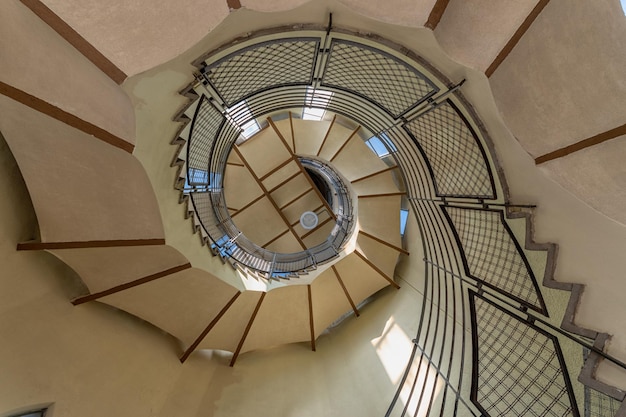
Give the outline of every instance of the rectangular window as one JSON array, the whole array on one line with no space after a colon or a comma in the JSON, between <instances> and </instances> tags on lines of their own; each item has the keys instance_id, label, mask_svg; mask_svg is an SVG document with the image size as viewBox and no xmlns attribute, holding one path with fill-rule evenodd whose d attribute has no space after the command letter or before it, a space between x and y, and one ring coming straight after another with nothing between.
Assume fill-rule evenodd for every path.
<instances>
[{"instance_id":1,"label":"rectangular window","mask_svg":"<svg viewBox=\"0 0 626 417\"><path fill-rule=\"evenodd\" d=\"M303 108L302 119L307 120L316 120L318 121L323 119L326 109L333 95L333 93L329 91L317 90L309 86L306 93L305 104L307 107Z\"/></svg>"},{"instance_id":2,"label":"rectangular window","mask_svg":"<svg viewBox=\"0 0 626 417\"><path fill-rule=\"evenodd\" d=\"M229 108L226 111L227 118L235 125L242 129L241 135L247 139L254 135L256 133L261 130L260 125L254 117L250 108L246 101L242 100ZM241 125L240 123L244 121L247 121Z\"/></svg>"},{"instance_id":3,"label":"rectangular window","mask_svg":"<svg viewBox=\"0 0 626 417\"><path fill-rule=\"evenodd\" d=\"M400 232L401 236L404 236L406 227L407 224L409 211L406 209L401 209L400 212Z\"/></svg>"},{"instance_id":4,"label":"rectangular window","mask_svg":"<svg viewBox=\"0 0 626 417\"><path fill-rule=\"evenodd\" d=\"M373 136L365 142L370 149L381 158L390 155L390 153L398 151L393 143L385 133L382 133L377 136Z\"/></svg>"}]
</instances>

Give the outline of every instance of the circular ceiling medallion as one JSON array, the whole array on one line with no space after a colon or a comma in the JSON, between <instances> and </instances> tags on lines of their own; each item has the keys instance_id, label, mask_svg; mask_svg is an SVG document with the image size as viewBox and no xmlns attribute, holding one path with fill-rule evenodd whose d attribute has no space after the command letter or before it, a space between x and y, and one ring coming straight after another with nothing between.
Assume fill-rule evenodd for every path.
<instances>
[{"instance_id":1,"label":"circular ceiling medallion","mask_svg":"<svg viewBox=\"0 0 626 417\"><path fill-rule=\"evenodd\" d=\"M300 219L300 223L303 228L308 230L312 229L316 227L318 223L318 217L314 212L310 211L306 211L301 215Z\"/></svg>"}]
</instances>

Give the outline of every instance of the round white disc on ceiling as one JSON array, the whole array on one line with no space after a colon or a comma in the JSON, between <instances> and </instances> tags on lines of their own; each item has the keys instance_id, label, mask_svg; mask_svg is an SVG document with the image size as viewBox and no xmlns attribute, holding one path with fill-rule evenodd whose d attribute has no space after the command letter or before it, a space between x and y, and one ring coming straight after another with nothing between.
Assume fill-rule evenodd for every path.
<instances>
[{"instance_id":1,"label":"round white disc on ceiling","mask_svg":"<svg viewBox=\"0 0 626 417\"><path fill-rule=\"evenodd\" d=\"M306 211L301 215L300 219L300 223L303 228L308 230L312 229L316 227L318 223L318 217L314 212L310 211Z\"/></svg>"}]
</instances>

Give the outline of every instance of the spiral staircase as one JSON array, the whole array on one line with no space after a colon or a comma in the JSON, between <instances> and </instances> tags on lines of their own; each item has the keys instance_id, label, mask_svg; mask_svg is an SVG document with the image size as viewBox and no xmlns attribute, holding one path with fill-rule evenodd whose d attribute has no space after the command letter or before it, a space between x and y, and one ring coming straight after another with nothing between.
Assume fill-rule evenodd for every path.
<instances>
[{"instance_id":1,"label":"spiral staircase","mask_svg":"<svg viewBox=\"0 0 626 417\"><path fill-rule=\"evenodd\" d=\"M577 405L592 386L607 402L625 398L622 391L593 378L599 359L623 367L619 360L605 352L608 335L576 325L573 319L583 286L554 280L555 245L534 243L530 205L512 203L488 133L462 91L462 79L449 80L420 57L387 40L330 26L265 30L202 54L181 78L170 67L152 81L148 73L136 83L137 129L142 140L134 147L123 128L102 129L82 124L68 113L24 92L4 85L0 105L5 115L0 129L18 163L36 213L38 228L29 241L17 244L20 251L48 251L69 266L81 278L72 284L72 304L102 303L138 317L175 337L180 345L173 349L182 362L201 350L228 351L231 367L242 353L290 343L307 343L313 351L327 328L347 314L359 316L362 304L386 286L399 287L398 259L407 260L400 233L400 208L410 209L420 233L419 259L424 261L423 306L411 357L387 415L438 412L442 415L494 415L526 411L578 415ZM316 161L337 173L344 183L351 210L339 213L304 167L303 160ZM389 157L380 158L365 142L382 134L390 144ZM316 213L320 223L313 230L302 230L297 218L308 210ZM574 382L583 357L563 355L561 349L579 352L581 347L591 350L580 375L585 387ZM288 74L273 61L261 61L268 50L292 63ZM151 132L170 137L176 147L151 146ZM511 361L532 363L519 378L506 371ZM302 120L303 110L312 108L328 112L321 121ZM245 125L254 119L261 129L250 136L240 136ZM203 120L198 114L203 102L216 116ZM263 67L257 74L241 63L248 58ZM289 254L293 267L278 266L277 258ZM310 89L334 93L333 101L310 93ZM329 252L318 259L312 252L322 244ZM268 82L277 73L294 79ZM536 367L551 371L548 384ZM241 112L241 99L248 103L251 113ZM134 111L120 104L119 115ZM520 389L521 378L535 379ZM311 60L302 59L303 50L311 52ZM194 232L203 246L190 242ZM495 341L502 349L485 348ZM377 73L369 68L395 69ZM350 227L337 229L348 218ZM160 187L173 179L174 187Z\"/></svg>"}]
</instances>

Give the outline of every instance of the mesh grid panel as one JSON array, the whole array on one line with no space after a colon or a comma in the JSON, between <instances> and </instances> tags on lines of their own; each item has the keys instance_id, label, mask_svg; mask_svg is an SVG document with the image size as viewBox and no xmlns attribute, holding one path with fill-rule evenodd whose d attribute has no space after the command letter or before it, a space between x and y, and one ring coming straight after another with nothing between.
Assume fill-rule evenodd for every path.
<instances>
[{"instance_id":1,"label":"mesh grid panel","mask_svg":"<svg viewBox=\"0 0 626 417\"><path fill-rule=\"evenodd\" d=\"M464 196L486 198L495 198L495 193L489 168L481 147L474 133L452 104L448 100L435 109L405 124L405 129L413 135L424 154L432 170L438 196Z\"/></svg>"},{"instance_id":2,"label":"mesh grid panel","mask_svg":"<svg viewBox=\"0 0 626 417\"><path fill-rule=\"evenodd\" d=\"M438 90L420 72L390 55L379 50L347 41L332 40L330 54L323 76L322 85L339 88L350 91L365 97L379 104L396 117L402 114L425 98Z\"/></svg>"},{"instance_id":3,"label":"mesh grid panel","mask_svg":"<svg viewBox=\"0 0 626 417\"><path fill-rule=\"evenodd\" d=\"M548 417L577 416L576 406L570 402L571 388L568 384L558 356L559 349L557 340L541 332L483 299L473 296L472 313L474 320L474 334L478 358L478 363L473 382L473 401L491 416L544 416Z\"/></svg>"},{"instance_id":4,"label":"mesh grid panel","mask_svg":"<svg viewBox=\"0 0 626 417\"><path fill-rule=\"evenodd\" d=\"M205 96L203 96L196 112L189 140L188 147L187 164L189 169L208 170L208 165L211 149L214 143L216 137L225 119L223 115L211 104Z\"/></svg>"},{"instance_id":5,"label":"mesh grid panel","mask_svg":"<svg viewBox=\"0 0 626 417\"><path fill-rule=\"evenodd\" d=\"M615 417L621 405L621 402L605 394L585 386L584 390L585 402L585 417ZM584 359L586 360L589 353L588 349L584 348L583 351Z\"/></svg>"},{"instance_id":6,"label":"mesh grid panel","mask_svg":"<svg viewBox=\"0 0 626 417\"><path fill-rule=\"evenodd\" d=\"M256 93L269 88L290 85L311 84L316 57L319 46L319 38L298 38L296 39L264 42L231 54L207 67L204 75L225 102L226 106L230 106Z\"/></svg>"},{"instance_id":7,"label":"mesh grid panel","mask_svg":"<svg viewBox=\"0 0 626 417\"><path fill-rule=\"evenodd\" d=\"M525 261L524 255L515 244L514 238L504 224L503 213L499 211L470 209L458 207L444 206L445 211L459 239L464 260L467 267L467 274L486 283L497 290L515 298L540 311L544 308L541 297L537 291L534 275Z\"/></svg>"}]
</instances>

